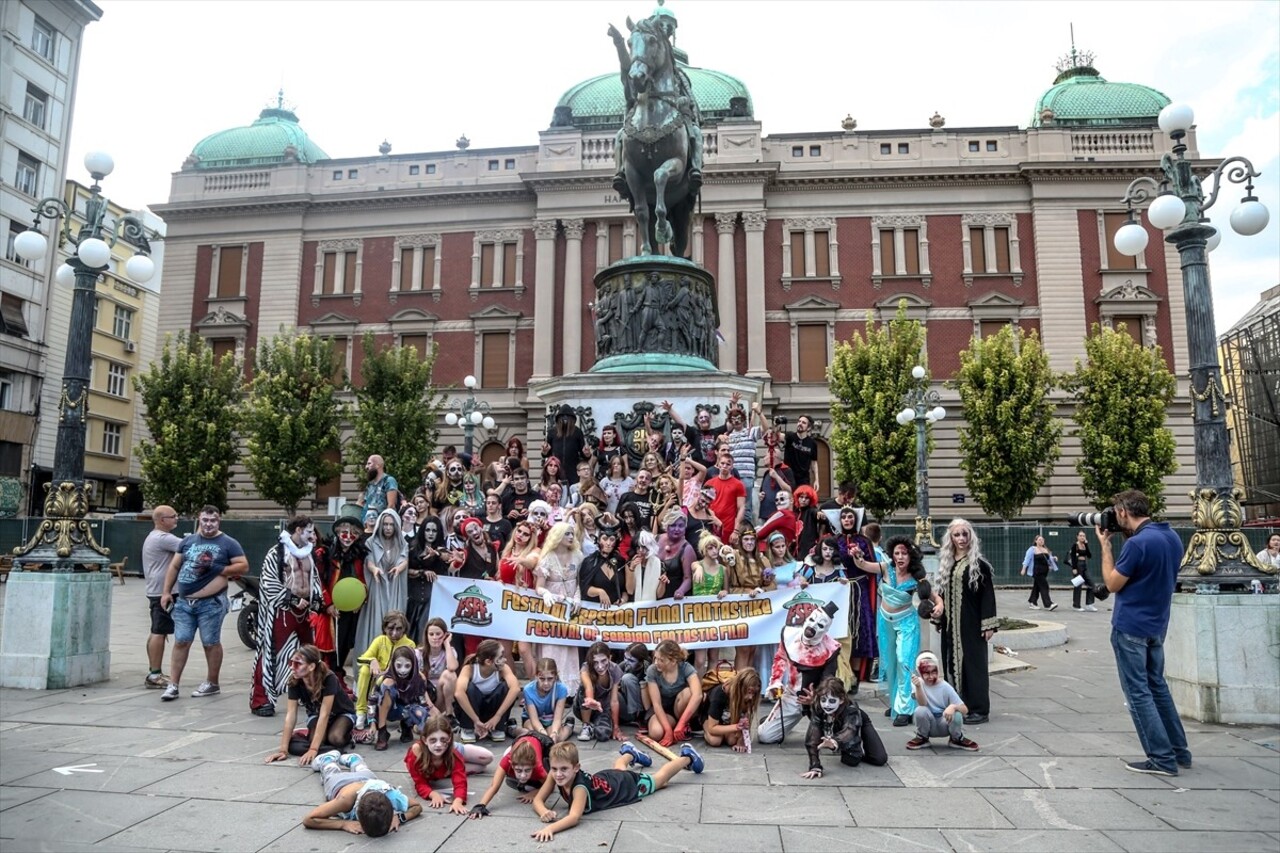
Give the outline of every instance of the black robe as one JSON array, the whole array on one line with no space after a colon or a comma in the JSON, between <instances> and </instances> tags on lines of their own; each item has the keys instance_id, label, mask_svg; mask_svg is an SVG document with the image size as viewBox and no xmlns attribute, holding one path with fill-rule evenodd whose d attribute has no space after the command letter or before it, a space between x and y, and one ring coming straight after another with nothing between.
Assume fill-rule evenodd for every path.
<instances>
[{"instance_id":1,"label":"black robe","mask_svg":"<svg viewBox=\"0 0 1280 853\"><path fill-rule=\"evenodd\" d=\"M965 559L963 569L954 569L945 587L937 590L944 600L944 614L941 628L944 676L958 692L972 714L988 715L990 711L989 678L987 659L987 642L982 635L985 630L997 630L996 602L992 566L984 559L979 559L976 569L979 573L978 589L970 587L970 571L976 571Z\"/></svg>"}]
</instances>

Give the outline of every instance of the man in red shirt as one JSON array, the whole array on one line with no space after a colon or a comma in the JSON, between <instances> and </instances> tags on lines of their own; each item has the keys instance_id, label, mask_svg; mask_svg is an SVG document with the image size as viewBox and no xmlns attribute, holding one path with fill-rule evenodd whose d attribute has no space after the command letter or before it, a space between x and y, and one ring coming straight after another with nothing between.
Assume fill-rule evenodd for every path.
<instances>
[{"instance_id":1,"label":"man in red shirt","mask_svg":"<svg viewBox=\"0 0 1280 853\"><path fill-rule=\"evenodd\" d=\"M716 490L709 508L721 523L721 534L729 544L736 544L738 537L737 532L744 519L746 500L746 490L741 480L733 476L733 455L727 447L722 447L717 458L718 473L716 477L706 482L706 487Z\"/></svg>"}]
</instances>

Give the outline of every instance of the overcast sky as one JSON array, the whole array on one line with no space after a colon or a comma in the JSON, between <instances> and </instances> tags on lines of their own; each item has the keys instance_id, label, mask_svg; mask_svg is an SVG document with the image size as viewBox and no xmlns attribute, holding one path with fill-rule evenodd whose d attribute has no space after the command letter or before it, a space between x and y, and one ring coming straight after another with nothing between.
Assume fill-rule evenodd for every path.
<instances>
[{"instance_id":1,"label":"overcast sky","mask_svg":"<svg viewBox=\"0 0 1280 853\"><path fill-rule=\"evenodd\" d=\"M217 130L250 124L281 86L309 135L332 157L372 156L385 137L396 154L448 150L464 131L476 148L536 144L564 90L588 77L617 70L607 26L649 16L655 0L386 2L343 0L180 0L97 0L105 15L85 33L68 177L84 180L80 160L93 147L112 152L118 166L104 187L115 201L134 208L167 200L170 177L201 138ZM1280 277L1280 3L1271 2L818 2L766 0L670 0L680 24L677 40L693 64L730 73L746 82L765 133L835 130L848 112L861 130L923 128L936 109L950 127L1028 124L1036 99L1053 83L1055 61L1070 50L1070 25L1078 48L1095 52L1097 69L1107 80L1144 83L1195 107L1202 156L1247 155L1262 173L1258 195L1273 213L1268 229L1254 238L1239 238L1225 223L1242 191L1225 188L1210 216L1226 233L1212 260L1217 327L1224 332Z\"/></svg>"}]
</instances>

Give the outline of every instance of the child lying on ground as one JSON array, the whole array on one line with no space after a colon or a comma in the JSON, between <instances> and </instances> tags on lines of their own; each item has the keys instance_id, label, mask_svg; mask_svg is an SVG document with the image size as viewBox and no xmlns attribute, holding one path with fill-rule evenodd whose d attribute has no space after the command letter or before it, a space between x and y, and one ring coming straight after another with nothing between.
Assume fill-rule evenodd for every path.
<instances>
[{"instance_id":1,"label":"child lying on ground","mask_svg":"<svg viewBox=\"0 0 1280 853\"><path fill-rule=\"evenodd\" d=\"M519 738L500 760L489 788L470 812L470 818L477 819L490 815L488 807L504 783L517 790L519 802L527 804L533 801L534 795L547 778L550 752L553 742L548 736L540 733L530 733Z\"/></svg>"},{"instance_id":2,"label":"child lying on ground","mask_svg":"<svg viewBox=\"0 0 1280 853\"><path fill-rule=\"evenodd\" d=\"M321 772L326 801L315 808L302 822L307 829L340 830L376 838L397 830L400 824L421 815L421 805L386 782L376 778L358 754L343 755L337 749L317 755L312 766Z\"/></svg>"},{"instance_id":3,"label":"child lying on ground","mask_svg":"<svg viewBox=\"0 0 1280 853\"><path fill-rule=\"evenodd\" d=\"M584 814L633 803L665 787L679 771L688 768L699 774L705 769L703 759L688 743L683 745L677 758L669 761L653 775L632 770L633 766L649 767L652 763L650 756L626 741L619 748L620 755L612 769L590 774L581 769L576 743L561 742L551 748L549 774L535 798L533 806L540 819L549 825L531 834L539 842L551 841L556 833L576 826ZM568 804L568 813L559 819L557 812L547 807L546 800L553 791L557 791L564 802Z\"/></svg>"}]
</instances>

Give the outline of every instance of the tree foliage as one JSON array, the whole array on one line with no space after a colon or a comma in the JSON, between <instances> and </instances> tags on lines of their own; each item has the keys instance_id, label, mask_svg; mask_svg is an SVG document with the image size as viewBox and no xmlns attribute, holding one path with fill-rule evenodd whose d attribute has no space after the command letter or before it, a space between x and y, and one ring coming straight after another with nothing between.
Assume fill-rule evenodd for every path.
<instances>
[{"instance_id":1,"label":"tree foliage","mask_svg":"<svg viewBox=\"0 0 1280 853\"><path fill-rule=\"evenodd\" d=\"M193 514L208 503L226 511L231 469L239 455L235 434L237 411L243 389L241 366L231 354L215 362L214 353L200 337L181 333L166 338L159 364L152 362L147 372L135 377L132 384L141 397L150 438L139 441L137 448L142 461L143 495L149 505L169 504L182 514Z\"/></svg>"},{"instance_id":2,"label":"tree foliage","mask_svg":"<svg viewBox=\"0 0 1280 853\"><path fill-rule=\"evenodd\" d=\"M864 336L855 332L850 341L837 343L828 381L832 398L832 445L836 458L836 480L853 480L858 484L860 500L875 516L882 518L896 510L915 504L915 425L900 426L895 420L912 381L910 369L921 361L925 332L919 322L908 318L904 301L889 324L876 323L869 313Z\"/></svg>"},{"instance_id":3,"label":"tree foliage","mask_svg":"<svg viewBox=\"0 0 1280 853\"><path fill-rule=\"evenodd\" d=\"M1154 513L1164 508L1164 478L1177 469L1173 433L1165 427L1166 413L1176 391L1176 379L1166 366L1159 347L1142 347L1126 332L1094 327L1085 342L1086 363L1077 360L1075 371L1062 377L1064 386L1076 401L1074 436L1080 439L1081 458L1076 467L1085 494L1099 510L1109 505L1112 495L1126 489L1139 489L1148 496Z\"/></svg>"},{"instance_id":4,"label":"tree foliage","mask_svg":"<svg viewBox=\"0 0 1280 853\"><path fill-rule=\"evenodd\" d=\"M1052 472L1059 455L1062 429L1049 396L1056 379L1037 336L1007 323L997 335L974 340L961 354L961 367L951 385L959 391L964 423L958 428L961 464L969 491L986 513L1007 520L1017 516L1036 496Z\"/></svg>"},{"instance_id":5,"label":"tree foliage","mask_svg":"<svg viewBox=\"0 0 1280 853\"><path fill-rule=\"evenodd\" d=\"M325 457L327 452L339 450L343 410L333 381L334 357L332 341L282 329L279 334L257 346L254 375L241 414L240 429L246 443L245 465L262 497L281 505L292 515L304 497L314 492L316 483L326 482L341 473L341 465Z\"/></svg>"},{"instance_id":6,"label":"tree foliage","mask_svg":"<svg viewBox=\"0 0 1280 853\"><path fill-rule=\"evenodd\" d=\"M353 419L354 433L346 454L347 465L362 479L365 460L372 454L382 455L386 465L386 471L403 484L416 483L420 478L420 473L435 449L439 432L437 424L445 398L432 386L432 373L437 350L422 358L415 347L377 347L372 333L366 333L362 340L363 361L361 367L362 386L353 388L357 405Z\"/></svg>"}]
</instances>

